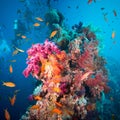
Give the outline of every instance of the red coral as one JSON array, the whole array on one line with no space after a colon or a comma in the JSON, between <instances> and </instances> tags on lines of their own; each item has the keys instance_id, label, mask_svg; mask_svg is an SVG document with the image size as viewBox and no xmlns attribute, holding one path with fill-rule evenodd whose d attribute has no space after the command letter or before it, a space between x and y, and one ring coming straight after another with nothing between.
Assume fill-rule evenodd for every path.
<instances>
[{"instance_id":1,"label":"red coral","mask_svg":"<svg viewBox=\"0 0 120 120\"><path fill-rule=\"evenodd\" d=\"M94 60L96 55L98 54L97 49L97 44L99 44L95 41L91 41L88 43L84 43L84 50L82 54L80 55L78 60L77 61L79 65L82 69L89 70L94 70L95 69L94 64Z\"/></svg>"},{"instance_id":2,"label":"red coral","mask_svg":"<svg viewBox=\"0 0 120 120\"><path fill-rule=\"evenodd\" d=\"M94 78L90 78L86 81L85 82L86 84L90 89L92 93L92 95L97 96L101 97L100 96L100 93L105 90L106 92L107 90L107 83L106 85L107 81L107 77L103 75L103 72L102 71L98 71L93 77Z\"/></svg>"}]
</instances>

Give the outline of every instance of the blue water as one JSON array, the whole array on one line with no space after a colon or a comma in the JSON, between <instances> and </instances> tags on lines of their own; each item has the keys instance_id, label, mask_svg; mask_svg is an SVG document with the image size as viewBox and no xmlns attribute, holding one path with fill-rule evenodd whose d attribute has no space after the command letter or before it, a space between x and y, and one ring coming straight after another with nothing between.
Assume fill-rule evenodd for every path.
<instances>
[{"instance_id":1,"label":"blue water","mask_svg":"<svg viewBox=\"0 0 120 120\"><path fill-rule=\"evenodd\" d=\"M0 80L7 81L11 81L16 84L16 88L10 88L3 86L1 81L0 82L0 120L4 120L4 109L8 109L11 116L11 120L18 120L25 112L27 108L30 104L28 97L33 91L36 86L36 80L32 76L25 78L22 73L26 66L26 60L27 56L26 52L22 53L12 56L13 50L14 52L13 43L18 47L26 51L30 48L33 43L43 42L48 36L48 29L46 25L41 23L41 27L39 29L27 28L35 21L34 18L38 16L44 19L45 13L49 11L48 7L47 0L0 0L0 41L6 41L5 43L7 46L5 50L0 49ZM120 33L119 29L120 21L120 0L98 0L94 1L90 4L87 3L87 0L50 0L50 7L57 9L62 13L65 18L64 22L70 31L73 24L78 24L81 20L85 26L90 24L94 27L100 29L99 35L102 40L101 55L105 57L107 62L107 67L109 70L109 74L110 84L112 92L108 96L113 97L112 106L111 104L112 113L117 116L120 111L120 94L118 94L120 90L120 74L119 70L120 66L120 56L119 52L120 48L120 38L119 33ZM25 28L21 28L22 32L30 39L22 41L21 40L19 44L18 38L15 37L15 31L14 29L15 25L14 21L20 19ZM11 107L8 97L12 97L15 90L20 90L17 94L15 105ZM113 29L116 33L115 38L112 40L111 36ZM12 75L9 71L9 65L11 64L13 68L13 72ZM113 10L115 10L118 15L114 17ZM9 60L13 60L14 59L17 61L14 63L10 63ZM104 19L104 15L102 14L106 14L107 22Z\"/></svg>"}]
</instances>

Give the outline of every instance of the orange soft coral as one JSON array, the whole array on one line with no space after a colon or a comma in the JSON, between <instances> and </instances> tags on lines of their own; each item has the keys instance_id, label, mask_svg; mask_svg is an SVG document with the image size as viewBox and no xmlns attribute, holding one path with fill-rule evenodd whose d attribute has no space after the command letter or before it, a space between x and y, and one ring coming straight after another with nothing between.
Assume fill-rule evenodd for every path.
<instances>
[{"instance_id":1,"label":"orange soft coral","mask_svg":"<svg viewBox=\"0 0 120 120\"><path fill-rule=\"evenodd\" d=\"M62 70L63 70L63 66L62 65L59 61L61 60L59 59L64 59L64 55L62 51L61 53L56 55L54 54L49 55L48 58L49 59L42 60L41 73L42 74L44 74L44 77L50 79L55 76L59 76L60 75Z\"/></svg>"}]
</instances>

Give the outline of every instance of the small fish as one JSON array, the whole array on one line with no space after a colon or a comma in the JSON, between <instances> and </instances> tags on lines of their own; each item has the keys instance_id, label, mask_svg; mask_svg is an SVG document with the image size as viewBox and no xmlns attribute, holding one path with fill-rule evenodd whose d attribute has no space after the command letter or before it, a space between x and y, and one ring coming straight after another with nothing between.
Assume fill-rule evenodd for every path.
<instances>
[{"instance_id":1,"label":"small fish","mask_svg":"<svg viewBox=\"0 0 120 120\"><path fill-rule=\"evenodd\" d=\"M35 18L35 19L42 22L44 20L42 18L38 17Z\"/></svg>"},{"instance_id":2,"label":"small fish","mask_svg":"<svg viewBox=\"0 0 120 120\"><path fill-rule=\"evenodd\" d=\"M21 36L22 39L26 39L27 37L24 35Z\"/></svg>"},{"instance_id":3,"label":"small fish","mask_svg":"<svg viewBox=\"0 0 120 120\"><path fill-rule=\"evenodd\" d=\"M3 82L2 86L3 85L9 87L15 87L16 85L12 82Z\"/></svg>"},{"instance_id":4,"label":"small fish","mask_svg":"<svg viewBox=\"0 0 120 120\"><path fill-rule=\"evenodd\" d=\"M11 64L9 67L9 72L12 73L13 73L13 68Z\"/></svg>"},{"instance_id":5,"label":"small fish","mask_svg":"<svg viewBox=\"0 0 120 120\"><path fill-rule=\"evenodd\" d=\"M59 31L55 30L50 34L50 38L54 37L57 33Z\"/></svg>"},{"instance_id":6,"label":"small fish","mask_svg":"<svg viewBox=\"0 0 120 120\"><path fill-rule=\"evenodd\" d=\"M86 73L82 75L81 80L84 81L82 80L87 79L90 74L95 73L91 71L90 71L86 72Z\"/></svg>"},{"instance_id":7,"label":"small fish","mask_svg":"<svg viewBox=\"0 0 120 120\"><path fill-rule=\"evenodd\" d=\"M112 36L111 34L112 39L114 39L116 34L116 32L114 31L112 31Z\"/></svg>"},{"instance_id":8,"label":"small fish","mask_svg":"<svg viewBox=\"0 0 120 120\"><path fill-rule=\"evenodd\" d=\"M16 47L14 48L19 52L23 52L25 51Z\"/></svg>"},{"instance_id":9,"label":"small fish","mask_svg":"<svg viewBox=\"0 0 120 120\"><path fill-rule=\"evenodd\" d=\"M16 93L20 92L20 89L16 90L15 89L14 94L18 94Z\"/></svg>"},{"instance_id":10,"label":"small fish","mask_svg":"<svg viewBox=\"0 0 120 120\"><path fill-rule=\"evenodd\" d=\"M21 33L19 33L15 35L19 37L20 35L21 37Z\"/></svg>"},{"instance_id":11,"label":"small fish","mask_svg":"<svg viewBox=\"0 0 120 120\"><path fill-rule=\"evenodd\" d=\"M111 120L117 120L115 118L115 114L112 114L111 116Z\"/></svg>"},{"instance_id":12,"label":"small fish","mask_svg":"<svg viewBox=\"0 0 120 120\"><path fill-rule=\"evenodd\" d=\"M17 11L17 14L21 14L21 10L19 8Z\"/></svg>"},{"instance_id":13,"label":"small fish","mask_svg":"<svg viewBox=\"0 0 120 120\"><path fill-rule=\"evenodd\" d=\"M61 114L62 112L62 111L56 108L55 108L51 111L54 113Z\"/></svg>"},{"instance_id":14,"label":"small fish","mask_svg":"<svg viewBox=\"0 0 120 120\"><path fill-rule=\"evenodd\" d=\"M49 22L47 22L46 25L47 27L49 24Z\"/></svg>"},{"instance_id":15,"label":"small fish","mask_svg":"<svg viewBox=\"0 0 120 120\"><path fill-rule=\"evenodd\" d=\"M7 109L5 109L4 112L5 120L10 120L10 115Z\"/></svg>"},{"instance_id":16,"label":"small fish","mask_svg":"<svg viewBox=\"0 0 120 120\"><path fill-rule=\"evenodd\" d=\"M114 39L113 44L116 44L116 40L115 41Z\"/></svg>"},{"instance_id":17,"label":"small fish","mask_svg":"<svg viewBox=\"0 0 120 120\"><path fill-rule=\"evenodd\" d=\"M103 15L105 22L108 22L108 18L107 17L108 13L103 13Z\"/></svg>"},{"instance_id":18,"label":"small fish","mask_svg":"<svg viewBox=\"0 0 120 120\"><path fill-rule=\"evenodd\" d=\"M86 107L87 111L92 111L96 109L96 104L94 103L90 104L89 103Z\"/></svg>"},{"instance_id":19,"label":"small fish","mask_svg":"<svg viewBox=\"0 0 120 120\"><path fill-rule=\"evenodd\" d=\"M25 2L25 0L19 0L19 2Z\"/></svg>"},{"instance_id":20,"label":"small fish","mask_svg":"<svg viewBox=\"0 0 120 120\"><path fill-rule=\"evenodd\" d=\"M34 23L33 26L38 27L41 25L38 23Z\"/></svg>"},{"instance_id":21,"label":"small fish","mask_svg":"<svg viewBox=\"0 0 120 120\"><path fill-rule=\"evenodd\" d=\"M67 8L71 8L69 5Z\"/></svg>"},{"instance_id":22,"label":"small fish","mask_svg":"<svg viewBox=\"0 0 120 120\"><path fill-rule=\"evenodd\" d=\"M74 112L73 111L65 110L65 112L71 116L73 116Z\"/></svg>"},{"instance_id":23,"label":"small fish","mask_svg":"<svg viewBox=\"0 0 120 120\"><path fill-rule=\"evenodd\" d=\"M14 50L12 54L12 56L13 56L19 53L19 51L18 50Z\"/></svg>"},{"instance_id":24,"label":"small fish","mask_svg":"<svg viewBox=\"0 0 120 120\"><path fill-rule=\"evenodd\" d=\"M10 96L9 98L11 105L14 106L16 99L16 94L13 94L15 95L11 98Z\"/></svg>"},{"instance_id":25,"label":"small fish","mask_svg":"<svg viewBox=\"0 0 120 120\"><path fill-rule=\"evenodd\" d=\"M56 102L54 102L57 106L62 107L62 103L61 105L60 103L55 101Z\"/></svg>"},{"instance_id":26,"label":"small fish","mask_svg":"<svg viewBox=\"0 0 120 120\"><path fill-rule=\"evenodd\" d=\"M38 95L37 96L33 96L33 99L39 101L37 100L41 100L43 98Z\"/></svg>"},{"instance_id":27,"label":"small fish","mask_svg":"<svg viewBox=\"0 0 120 120\"><path fill-rule=\"evenodd\" d=\"M101 10L104 10L106 8L102 7Z\"/></svg>"},{"instance_id":28,"label":"small fish","mask_svg":"<svg viewBox=\"0 0 120 120\"><path fill-rule=\"evenodd\" d=\"M110 97L110 100L113 101L115 99L112 97Z\"/></svg>"},{"instance_id":29,"label":"small fish","mask_svg":"<svg viewBox=\"0 0 120 120\"><path fill-rule=\"evenodd\" d=\"M117 14L116 10L113 10L113 13L116 18Z\"/></svg>"},{"instance_id":30,"label":"small fish","mask_svg":"<svg viewBox=\"0 0 120 120\"><path fill-rule=\"evenodd\" d=\"M16 62L16 60L9 60L9 62Z\"/></svg>"},{"instance_id":31,"label":"small fish","mask_svg":"<svg viewBox=\"0 0 120 120\"><path fill-rule=\"evenodd\" d=\"M92 0L88 0L88 4L92 3Z\"/></svg>"},{"instance_id":32,"label":"small fish","mask_svg":"<svg viewBox=\"0 0 120 120\"><path fill-rule=\"evenodd\" d=\"M36 110L40 108L40 106L38 105L33 105L31 108L30 106L30 110Z\"/></svg>"},{"instance_id":33,"label":"small fish","mask_svg":"<svg viewBox=\"0 0 120 120\"><path fill-rule=\"evenodd\" d=\"M78 7L80 6L76 6L76 9L80 8Z\"/></svg>"}]
</instances>

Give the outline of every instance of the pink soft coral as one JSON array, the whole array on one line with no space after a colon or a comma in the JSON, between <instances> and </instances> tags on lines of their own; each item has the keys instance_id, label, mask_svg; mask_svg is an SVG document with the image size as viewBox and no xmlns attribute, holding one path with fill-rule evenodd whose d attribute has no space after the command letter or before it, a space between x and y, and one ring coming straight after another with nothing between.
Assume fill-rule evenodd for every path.
<instances>
[{"instance_id":1,"label":"pink soft coral","mask_svg":"<svg viewBox=\"0 0 120 120\"><path fill-rule=\"evenodd\" d=\"M27 51L28 55L27 62L28 66L27 67L23 72L24 76L27 77L28 77L31 72L33 75L33 76L37 76L41 71L40 72L41 64L41 59L45 58L46 60L48 57L48 55L55 53L59 54L60 52L59 48L52 42L51 42L47 40L46 40L44 44L38 44L32 45L32 47Z\"/></svg>"}]
</instances>

